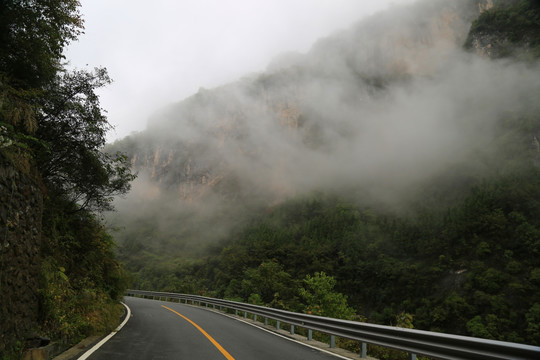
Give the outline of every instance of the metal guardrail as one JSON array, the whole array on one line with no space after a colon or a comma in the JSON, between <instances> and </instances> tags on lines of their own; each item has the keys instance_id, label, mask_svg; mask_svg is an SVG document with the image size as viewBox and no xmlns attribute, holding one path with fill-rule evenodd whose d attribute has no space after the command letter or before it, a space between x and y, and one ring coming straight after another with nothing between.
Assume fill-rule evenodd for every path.
<instances>
[{"instance_id":1,"label":"metal guardrail","mask_svg":"<svg viewBox=\"0 0 540 360\"><path fill-rule=\"evenodd\" d=\"M267 319L276 320L278 329L281 322L291 325L291 333L294 333L294 325L308 330L308 339L311 339L312 330L331 335L330 347L334 346L335 336L360 341L362 345L361 357L366 357L366 344L376 344L410 353L410 359L415 359L417 354L439 359L456 360L460 359L481 360L491 359L502 360L540 360L540 347L478 338L387 326L316 316L238 302L194 295L173 293L136 290L127 290L125 295L132 296L137 295L161 299L176 299L194 304L225 308L243 312L245 317L249 314Z\"/></svg>"}]
</instances>

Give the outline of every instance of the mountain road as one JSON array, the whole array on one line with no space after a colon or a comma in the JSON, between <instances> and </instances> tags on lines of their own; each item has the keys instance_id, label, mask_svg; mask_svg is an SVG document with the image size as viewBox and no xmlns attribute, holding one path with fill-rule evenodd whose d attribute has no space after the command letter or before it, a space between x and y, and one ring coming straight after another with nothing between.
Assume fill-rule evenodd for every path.
<instances>
[{"instance_id":1,"label":"mountain road","mask_svg":"<svg viewBox=\"0 0 540 360\"><path fill-rule=\"evenodd\" d=\"M336 360L336 356L289 340L244 322L214 311L184 304L129 297L124 300L131 310L131 318L119 332L87 358L92 360L149 359L194 359L261 360L280 359L303 360Z\"/></svg>"}]
</instances>

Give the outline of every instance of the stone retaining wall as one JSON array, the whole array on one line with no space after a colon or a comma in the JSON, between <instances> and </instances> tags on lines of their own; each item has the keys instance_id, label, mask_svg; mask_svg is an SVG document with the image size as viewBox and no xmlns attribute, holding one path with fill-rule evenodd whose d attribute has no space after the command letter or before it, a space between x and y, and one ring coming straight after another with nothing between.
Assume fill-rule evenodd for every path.
<instances>
[{"instance_id":1,"label":"stone retaining wall","mask_svg":"<svg viewBox=\"0 0 540 360\"><path fill-rule=\"evenodd\" d=\"M43 205L43 196L39 187L31 178L20 171L0 151L0 300L0 355L9 346L31 334L37 325L39 308L38 297L40 258L41 228Z\"/></svg>"}]
</instances>

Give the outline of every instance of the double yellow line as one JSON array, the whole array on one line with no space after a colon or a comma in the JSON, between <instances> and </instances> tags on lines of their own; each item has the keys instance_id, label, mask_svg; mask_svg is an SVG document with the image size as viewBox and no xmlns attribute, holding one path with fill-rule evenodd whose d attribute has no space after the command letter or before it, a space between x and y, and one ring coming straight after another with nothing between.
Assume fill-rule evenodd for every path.
<instances>
[{"instance_id":1,"label":"double yellow line","mask_svg":"<svg viewBox=\"0 0 540 360\"><path fill-rule=\"evenodd\" d=\"M162 307L172 312L181 317L187 321L200 331L218 350L224 355L227 360L235 360L222 346L197 324L188 318L174 310L166 306L162 305Z\"/></svg>"}]
</instances>

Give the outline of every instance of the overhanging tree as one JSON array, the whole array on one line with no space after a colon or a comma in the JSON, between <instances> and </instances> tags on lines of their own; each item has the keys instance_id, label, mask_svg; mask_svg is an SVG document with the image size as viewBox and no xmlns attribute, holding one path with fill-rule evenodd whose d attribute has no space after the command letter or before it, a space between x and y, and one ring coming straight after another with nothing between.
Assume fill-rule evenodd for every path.
<instances>
[{"instance_id":1,"label":"overhanging tree","mask_svg":"<svg viewBox=\"0 0 540 360\"><path fill-rule=\"evenodd\" d=\"M80 209L99 210L110 210L112 196L126 193L130 187L130 181L134 179L126 156L119 153L113 155L101 152L106 140L106 132L111 129L103 110L100 106L96 90L110 83L110 79L105 68L96 68L93 72L83 71L64 72L59 75L47 87L42 98L41 110L38 119L39 127L36 135L45 146L37 151L40 172L50 191L54 191L56 195L64 196L80 205Z\"/></svg>"}]
</instances>

